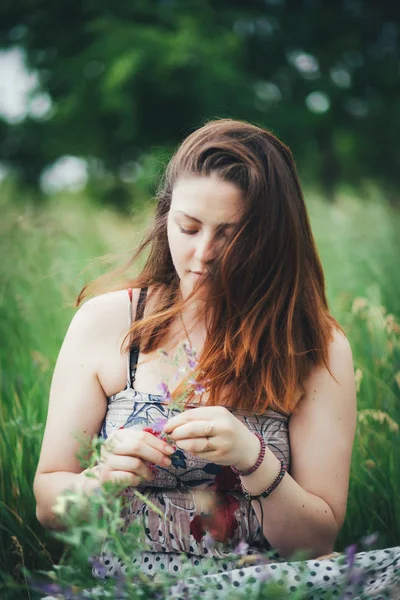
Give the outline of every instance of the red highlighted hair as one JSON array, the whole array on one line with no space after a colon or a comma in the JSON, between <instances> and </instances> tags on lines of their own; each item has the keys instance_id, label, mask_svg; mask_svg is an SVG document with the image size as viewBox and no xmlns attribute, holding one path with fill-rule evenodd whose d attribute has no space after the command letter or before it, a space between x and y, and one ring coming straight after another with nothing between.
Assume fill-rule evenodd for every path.
<instances>
[{"instance_id":1,"label":"red highlighted hair","mask_svg":"<svg viewBox=\"0 0 400 600\"><path fill-rule=\"evenodd\" d=\"M187 137L170 160L157 193L157 208L152 228L127 263L112 273L123 275L148 247L150 251L141 274L111 289L150 287L152 311L141 322L133 324L129 340L141 339L141 352L146 353L161 347L169 326L184 304L179 294L179 280L172 262L167 239L167 218L174 186L179 179L188 176L216 176L235 185L241 190L245 209L235 236L226 246L210 273L206 303L203 314L207 315L207 336L198 367L198 380L206 381L205 387L209 393L208 406L218 405L223 390L228 384L230 390L229 405L259 415L269 407L289 415L295 407L296 395L313 366L328 364L328 347L335 328L341 329L329 312L325 290L324 275L313 237L306 207L290 150L268 130L242 121L222 119L211 121ZM78 298L77 305L89 293L104 291L104 278L84 287Z\"/></svg>"}]
</instances>

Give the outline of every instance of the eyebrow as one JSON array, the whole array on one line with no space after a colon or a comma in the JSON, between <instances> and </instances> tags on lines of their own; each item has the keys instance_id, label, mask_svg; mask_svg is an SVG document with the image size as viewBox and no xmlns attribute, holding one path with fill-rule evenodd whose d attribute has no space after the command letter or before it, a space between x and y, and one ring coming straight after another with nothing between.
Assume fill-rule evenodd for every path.
<instances>
[{"instance_id":1,"label":"eyebrow","mask_svg":"<svg viewBox=\"0 0 400 600\"><path fill-rule=\"evenodd\" d=\"M183 211L179 210L174 211L178 214L182 215L187 218L192 220L200 224L202 224L202 222L198 219L194 217L189 215ZM238 224L234 222L232 223L222 223L218 226L221 227L232 227L237 225Z\"/></svg>"}]
</instances>

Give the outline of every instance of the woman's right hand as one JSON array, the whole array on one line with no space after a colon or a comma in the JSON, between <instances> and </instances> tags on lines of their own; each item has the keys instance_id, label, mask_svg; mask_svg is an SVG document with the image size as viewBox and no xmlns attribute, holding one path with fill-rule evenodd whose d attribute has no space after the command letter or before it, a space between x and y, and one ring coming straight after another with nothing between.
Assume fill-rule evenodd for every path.
<instances>
[{"instance_id":1,"label":"woman's right hand","mask_svg":"<svg viewBox=\"0 0 400 600\"><path fill-rule=\"evenodd\" d=\"M101 454L100 463L97 468L101 484L110 481L121 483L126 482L127 486L137 486L144 481L151 482L154 478L154 474L147 462L166 467L170 466L171 462L169 455L174 453L175 449L168 450L168 444L149 432L131 428L116 430L111 434L101 448Z\"/></svg>"}]
</instances>

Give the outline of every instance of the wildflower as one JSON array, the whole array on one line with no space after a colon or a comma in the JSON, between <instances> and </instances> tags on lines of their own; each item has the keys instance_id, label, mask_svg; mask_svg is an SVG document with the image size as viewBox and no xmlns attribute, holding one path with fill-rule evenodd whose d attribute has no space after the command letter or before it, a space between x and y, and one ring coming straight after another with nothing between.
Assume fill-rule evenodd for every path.
<instances>
[{"instance_id":1,"label":"wildflower","mask_svg":"<svg viewBox=\"0 0 400 600\"><path fill-rule=\"evenodd\" d=\"M162 432L164 427L167 422L168 419L165 417L157 417L153 423L152 428L153 432L160 433Z\"/></svg>"},{"instance_id":2,"label":"wildflower","mask_svg":"<svg viewBox=\"0 0 400 600\"><path fill-rule=\"evenodd\" d=\"M361 382L362 381L363 373L361 369L356 369L355 374L355 379L357 394L360 390Z\"/></svg>"},{"instance_id":3,"label":"wildflower","mask_svg":"<svg viewBox=\"0 0 400 600\"><path fill-rule=\"evenodd\" d=\"M346 562L350 570L353 566L355 561L355 559L357 548L357 544L352 544L346 548L345 551Z\"/></svg>"},{"instance_id":4,"label":"wildflower","mask_svg":"<svg viewBox=\"0 0 400 600\"><path fill-rule=\"evenodd\" d=\"M399 334L400 332L400 326L395 319L394 315L392 314L388 314L385 319L385 324L387 333L392 333Z\"/></svg>"},{"instance_id":5,"label":"wildflower","mask_svg":"<svg viewBox=\"0 0 400 600\"><path fill-rule=\"evenodd\" d=\"M28 579L30 585L35 591L42 592L48 594L60 596L64 600L80 600L86 597L79 593L79 589L75 586L62 586L56 583L42 582L36 581L33 579Z\"/></svg>"},{"instance_id":6,"label":"wildflower","mask_svg":"<svg viewBox=\"0 0 400 600\"><path fill-rule=\"evenodd\" d=\"M398 424L391 418L389 414L384 411L376 409L365 409L358 412L358 420L360 423L367 424L369 419L371 419L382 424L386 424L389 428L391 432L396 433L398 432L399 428Z\"/></svg>"},{"instance_id":7,"label":"wildflower","mask_svg":"<svg viewBox=\"0 0 400 600\"><path fill-rule=\"evenodd\" d=\"M351 312L357 314L367 307L367 299L362 297L358 297L354 299L352 307Z\"/></svg>"},{"instance_id":8,"label":"wildflower","mask_svg":"<svg viewBox=\"0 0 400 600\"><path fill-rule=\"evenodd\" d=\"M183 365L179 367L176 372L175 377L176 380L180 378L180 375L184 374L187 372L188 368L186 365Z\"/></svg>"},{"instance_id":9,"label":"wildflower","mask_svg":"<svg viewBox=\"0 0 400 600\"><path fill-rule=\"evenodd\" d=\"M161 392L162 397L163 395L163 401L167 403L171 401L171 394L167 384L163 381L162 383L158 385L158 388Z\"/></svg>"},{"instance_id":10,"label":"wildflower","mask_svg":"<svg viewBox=\"0 0 400 600\"><path fill-rule=\"evenodd\" d=\"M107 569L104 564L103 564L99 561L97 557L93 556L89 556L88 559L89 564L96 569L97 573L100 578L104 578L107 572Z\"/></svg>"},{"instance_id":11,"label":"wildflower","mask_svg":"<svg viewBox=\"0 0 400 600\"><path fill-rule=\"evenodd\" d=\"M201 382L197 382L196 380L190 378L189 383L193 386L195 395L202 395L206 390L204 386Z\"/></svg>"},{"instance_id":12,"label":"wildflower","mask_svg":"<svg viewBox=\"0 0 400 600\"><path fill-rule=\"evenodd\" d=\"M60 494L57 498L56 502L52 508L53 513L61 517L65 514L68 505L69 499L66 495Z\"/></svg>"},{"instance_id":13,"label":"wildflower","mask_svg":"<svg viewBox=\"0 0 400 600\"><path fill-rule=\"evenodd\" d=\"M234 549L234 553L242 556L245 555L249 547L249 544L242 539L239 543Z\"/></svg>"},{"instance_id":14,"label":"wildflower","mask_svg":"<svg viewBox=\"0 0 400 600\"><path fill-rule=\"evenodd\" d=\"M198 364L197 356L195 351L189 343L189 342L184 341L186 342L183 342L183 347L187 357L189 367L193 370L197 368Z\"/></svg>"}]
</instances>

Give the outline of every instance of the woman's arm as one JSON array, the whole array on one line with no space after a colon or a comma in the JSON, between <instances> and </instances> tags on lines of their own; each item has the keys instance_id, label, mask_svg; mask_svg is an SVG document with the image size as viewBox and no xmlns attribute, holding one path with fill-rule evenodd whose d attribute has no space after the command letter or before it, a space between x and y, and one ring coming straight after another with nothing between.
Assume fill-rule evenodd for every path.
<instances>
[{"instance_id":1,"label":"woman's arm","mask_svg":"<svg viewBox=\"0 0 400 600\"><path fill-rule=\"evenodd\" d=\"M38 520L46 527L58 529L62 528L52 510L58 496L66 489L85 489L89 495L99 484L96 479L86 477L77 457L82 438L89 440L98 434L107 406L106 395L97 376L102 358L109 348L116 348L117 337L123 327L127 330L127 315L128 297L126 290L103 295L88 301L75 313L63 343L57 361L52 380L46 426L38 465L34 481L34 491L37 505L36 512Z\"/></svg>"},{"instance_id":2,"label":"woman's arm","mask_svg":"<svg viewBox=\"0 0 400 600\"><path fill-rule=\"evenodd\" d=\"M312 557L327 554L332 551L334 544L345 518L351 457L356 427L356 393L351 349L346 337L337 331L329 350L329 367L336 382L324 366L313 370L305 385L305 394L299 402L289 421L289 430L291 453L291 474L286 474L280 484L268 498L259 498L264 512L263 533L273 547L277 549L283 557L288 557L297 549L309 549ZM241 478L244 486L250 493L258 493L265 488L265 483L273 480L279 468L279 461L268 448L262 465L252 474ZM261 512L259 504L255 499L253 507L261 524Z\"/></svg>"}]
</instances>

